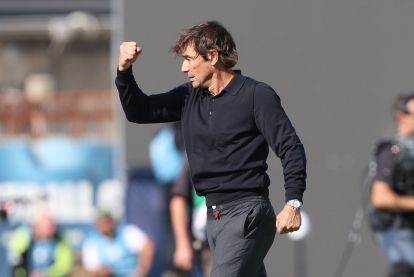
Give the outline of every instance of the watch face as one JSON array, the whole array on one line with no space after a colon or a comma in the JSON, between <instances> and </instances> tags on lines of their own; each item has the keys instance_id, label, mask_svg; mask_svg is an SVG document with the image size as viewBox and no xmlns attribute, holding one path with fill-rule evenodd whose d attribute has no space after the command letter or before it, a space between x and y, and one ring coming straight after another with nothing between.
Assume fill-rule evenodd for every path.
<instances>
[{"instance_id":1,"label":"watch face","mask_svg":"<svg viewBox=\"0 0 414 277\"><path fill-rule=\"evenodd\" d=\"M301 202L298 200L290 200L289 203L289 205L295 208L300 208L301 206Z\"/></svg>"}]
</instances>

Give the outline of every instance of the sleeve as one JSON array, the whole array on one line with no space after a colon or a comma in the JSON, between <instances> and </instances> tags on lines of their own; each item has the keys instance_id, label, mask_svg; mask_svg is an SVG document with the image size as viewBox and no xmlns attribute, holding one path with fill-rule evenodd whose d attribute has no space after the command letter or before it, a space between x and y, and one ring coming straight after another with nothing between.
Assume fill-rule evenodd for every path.
<instances>
[{"instance_id":1,"label":"sleeve","mask_svg":"<svg viewBox=\"0 0 414 277\"><path fill-rule=\"evenodd\" d=\"M174 183L172 189L171 187L170 195L171 197L176 196L180 196L184 197L188 200L191 200L192 194L192 189L190 177L190 171L188 161L186 158L185 161L179 175Z\"/></svg>"},{"instance_id":2,"label":"sleeve","mask_svg":"<svg viewBox=\"0 0 414 277\"><path fill-rule=\"evenodd\" d=\"M186 98L189 93L189 84L187 83L173 89L165 93L149 95L145 94L139 87L136 82L132 72L132 66L130 68L124 71L117 70L117 75L115 83L118 90L121 103L127 119L132 122L139 123L154 123L179 121L181 118L181 114Z\"/></svg>"},{"instance_id":3,"label":"sleeve","mask_svg":"<svg viewBox=\"0 0 414 277\"><path fill-rule=\"evenodd\" d=\"M395 162L394 155L391 150L390 147L386 147L381 150L378 154L376 161L377 165L375 175L373 179L373 181L382 181L390 185L393 183L394 177L393 173L394 175Z\"/></svg>"},{"instance_id":4,"label":"sleeve","mask_svg":"<svg viewBox=\"0 0 414 277\"><path fill-rule=\"evenodd\" d=\"M12 232L10 241L9 246L10 251L12 251L13 255L21 256L29 247L31 242L31 232L29 228L29 227L24 225L19 227L13 232Z\"/></svg>"},{"instance_id":5,"label":"sleeve","mask_svg":"<svg viewBox=\"0 0 414 277\"><path fill-rule=\"evenodd\" d=\"M47 276L51 277L55 277L64 276L68 275L71 270L74 263L74 255L73 251L71 247L67 242L62 240L58 244L56 249L55 258L54 264L49 268Z\"/></svg>"},{"instance_id":6,"label":"sleeve","mask_svg":"<svg viewBox=\"0 0 414 277\"><path fill-rule=\"evenodd\" d=\"M139 253L143 248L145 244L149 238L148 237L142 230L137 227L133 225L126 225L124 231L124 239L126 244L129 249L135 253Z\"/></svg>"},{"instance_id":7,"label":"sleeve","mask_svg":"<svg viewBox=\"0 0 414 277\"><path fill-rule=\"evenodd\" d=\"M271 87L263 83L259 83L256 87L254 94L254 113L256 125L274 152L280 159L282 164L285 184L285 200L297 199L302 201L303 195L306 188L306 157L304 148L295 130L283 108L279 97Z\"/></svg>"}]
</instances>

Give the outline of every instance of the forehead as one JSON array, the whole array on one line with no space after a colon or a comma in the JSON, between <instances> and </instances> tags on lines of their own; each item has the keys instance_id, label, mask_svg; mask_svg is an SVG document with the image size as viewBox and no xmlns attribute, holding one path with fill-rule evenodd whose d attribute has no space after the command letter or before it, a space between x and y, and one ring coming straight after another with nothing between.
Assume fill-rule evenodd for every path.
<instances>
[{"instance_id":1,"label":"forehead","mask_svg":"<svg viewBox=\"0 0 414 277\"><path fill-rule=\"evenodd\" d=\"M197 55L197 53L195 49L193 44L191 43L186 46L185 47L182 53L182 56L193 56Z\"/></svg>"},{"instance_id":2,"label":"forehead","mask_svg":"<svg viewBox=\"0 0 414 277\"><path fill-rule=\"evenodd\" d=\"M406 107L407 105L407 109L409 112L414 114L414 99L411 99L407 102Z\"/></svg>"},{"instance_id":3,"label":"forehead","mask_svg":"<svg viewBox=\"0 0 414 277\"><path fill-rule=\"evenodd\" d=\"M97 222L99 224L104 224L113 223L113 219L110 217L103 216L99 218L98 217Z\"/></svg>"}]
</instances>

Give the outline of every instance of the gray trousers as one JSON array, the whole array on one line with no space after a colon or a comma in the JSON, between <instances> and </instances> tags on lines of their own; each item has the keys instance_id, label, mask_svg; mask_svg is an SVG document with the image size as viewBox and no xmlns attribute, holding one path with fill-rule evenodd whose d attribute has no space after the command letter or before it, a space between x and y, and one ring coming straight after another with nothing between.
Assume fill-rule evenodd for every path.
<instances>
[{"instance_id":1,"label":"gray trousers","mask_svg":"<svg viewBox=\"0 0 414 277\"><path fill-rule=\"evenodd\" d=\"M263 261L274 240L276 231L275 222L275 214L272 206L269 200L262 197L251 197L224 204L226 205L219 205L214 209L208 206L207 234L208 240L213 256L213 267L211 277L263 277L267 276Z\"/></svg>"}]
</instances>

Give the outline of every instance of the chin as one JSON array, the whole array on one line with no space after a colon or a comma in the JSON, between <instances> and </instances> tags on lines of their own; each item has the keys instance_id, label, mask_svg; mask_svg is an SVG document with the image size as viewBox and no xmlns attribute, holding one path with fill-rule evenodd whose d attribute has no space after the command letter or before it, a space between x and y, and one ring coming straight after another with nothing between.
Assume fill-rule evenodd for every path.
<instances>
[{"instance_id":1,"label":"chin","mask_svg":"<svg viewBox=\"0 0 414 277\"><path fill-rule=\"evenodd\" d=\"M200 84L198 83L192 82L192 87L195 88L199 88L200 86Z\"/></svg>"}]
</instances>

